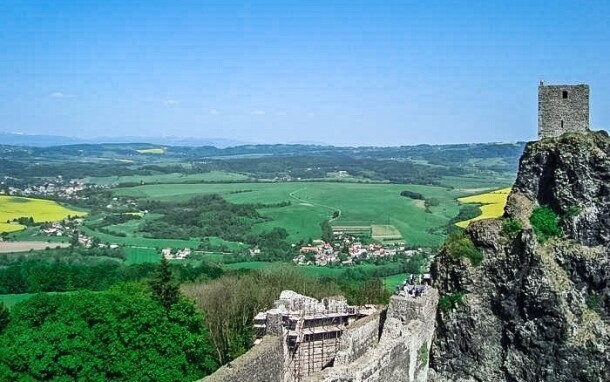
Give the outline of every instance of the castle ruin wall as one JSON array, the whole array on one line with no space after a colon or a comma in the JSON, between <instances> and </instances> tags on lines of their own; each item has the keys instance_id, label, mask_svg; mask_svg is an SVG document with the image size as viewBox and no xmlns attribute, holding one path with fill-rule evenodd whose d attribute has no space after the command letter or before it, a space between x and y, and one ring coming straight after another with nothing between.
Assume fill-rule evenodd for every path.
<instances>
[{"instance_id":1,"label":"castle ruin wall","mask_svg":"<svg viewBox=\"0 0 610 382\"><path fill-rule=\"evenodd\" d=\"M204 382L236 381L263 382L423 382L427 380L428 368L428 353L434 332L438 292L435 288L425 287L422 294L417 296L402 294L392 296L386 312L377 310L342 327L339 337L312 341L298 340L296 351L292 348L291 335L295 330L300 333L298 337L310 335L308 327L298 328L308 320L327 319L339 313L329 313L327 308L335 303L325 301L324 311L316 304L295 294L283 293L283 296L290 296L292 300L280 299L275 308L257 317L259 324L267 333L258 344L245 354L206 378ZM324 324L310 329L329 333L330 327ZM280 332L282 336L268 335ZM293 320L300 324L294 327ZM299 315L293 309L300 310Z\"/></svg>"},{"instance_id":2,"label":"castle ruin wall","mask_svg":"<svg viewBox=\"0 0 610 382\"><path fill-rule=\"evenodd\" d=\"M436 309L438 302L438 292L430 287L423 296L415 298L402 295L393 296L388 307L387 316L383 326L381 338L376 346L371 347L361 357L357 357L348 364L337 364L311 376L306 382L383 382L387 381L400 382L427 382L428 366L428 355L434 333Z\"/></svg>"},{"instance_id":3,"label":"castle ruin wall","mask_svg":"<svg viewBox=\"0 0 610 382\"><path fill-rule=\"evenodd\" d=\"M382 312L378 311L373 314L355 322L348 326L343 333L340 340L337 353L334 362L334 366L345 365L350 363L362 356L371 348L378 344Z\"/></svg>"},{"instance_id":4,"label":"castle ruin wall","mask_svg":"<svg viewBox=\"0 0 610 382\"><path fill-rule=\"evenodd\" d=\"M253 382L283 382L284 374L284 355L281 337L273 336L264 336L260 343L255 346L245 354L219 369L211 375L200 381L203 382L242 382L246 381Z\"/></svg>"}]
</instances>

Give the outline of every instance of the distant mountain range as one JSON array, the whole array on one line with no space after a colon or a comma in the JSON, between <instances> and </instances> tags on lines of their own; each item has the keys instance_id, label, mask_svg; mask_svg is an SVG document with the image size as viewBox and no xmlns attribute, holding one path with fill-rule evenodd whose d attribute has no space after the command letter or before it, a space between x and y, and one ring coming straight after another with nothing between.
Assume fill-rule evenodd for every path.
<instances>
[{"instance_id":1,"label":"distant mountain range","mask_svg":"<svg viewBox=\"0 0 610 382\"><path fill-rule=\"evenodd\" d=\"M81 138L61 136L12 133L0 132L0 145L28 146L37 147L46 147L79 144L125 143L146 143L171 146L193 147L206 146L213 146L219 148L223 148L249 144L249 142L219 138L195 138L170 136L166 137L138 137L134 136L116 137L111 137Z\"/></svg>"}]
</instances>

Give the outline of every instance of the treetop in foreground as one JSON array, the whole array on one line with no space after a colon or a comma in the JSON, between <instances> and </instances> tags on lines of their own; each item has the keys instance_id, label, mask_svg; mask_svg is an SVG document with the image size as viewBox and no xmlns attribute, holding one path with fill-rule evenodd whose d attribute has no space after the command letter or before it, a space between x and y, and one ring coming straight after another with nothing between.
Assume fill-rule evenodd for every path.
<instances>
[{"instance_id":1,"label":"treetop in foreground","mask_svg":"<svg viewBox=\"0 0 610 382\"><path fill-rule=\"evenodd\" d=\"M148 288L139 284L121 284L103 292L92 292L86 291L62 295L38 295L27 301L15 306L11 313L10 322L0 337L0 380L23 380L158 381L196 380L210 373L216 366L201 315L190 302L182 299L166 311L162 305L153 299Z\"/></svg>"}]
</instances>

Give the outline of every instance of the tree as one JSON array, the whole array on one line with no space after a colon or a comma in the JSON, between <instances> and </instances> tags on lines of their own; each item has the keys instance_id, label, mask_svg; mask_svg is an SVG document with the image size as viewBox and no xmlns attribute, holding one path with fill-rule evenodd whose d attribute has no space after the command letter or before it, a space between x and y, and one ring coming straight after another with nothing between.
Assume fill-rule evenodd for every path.
<instances>
[{"instance_id":1,"label":"tree","mask_svg":"<svg viewBox=\"0 0 610 382\"><path fill-rule=\"evenodd\" d=\"M98 248L101 243L101 239L98 237L92 237L91 242L91 247L94 248Z\"/></svg>"},{"instance_id":2,"label":"tree","mask_svg":"<svg viewBox=\"0 0 610 382\"><path fill-rule=\"evenodd\" d=\"M321 224L320 226L322 231L322 240L328 243L333 241L333 232L332 227L329 221L328 220L324 220Z\"/></svg>"},{"instance_id":3,"label":"tree","mask_svg":"<svg viewBox=\"0 0 610 382\"><path fill-rule=\"evenodd\" d=\"M70 240L70 247L73 248L78 247L80 244L79 239L79 235L80 235L79 231L75 231Z\"/></svg>"},{"instance_id":4,"label":"tree","mask_svg":"<svg viewBox=\"0 0 610 382\"><path fill-rule=\"evenodd\" d=\"M157 381L197 380L213 371L216 367L202 315L198 313L192 303L182 299L167 311L151 297L150 289L141 284L121 284L103 292L84 291L71 294L57 295L40 294L15 306L11 314L11 321L0 338L0 381L18 380Z\"/></svg>"},{"instance_id":5,"label":"tree","mask_svg":"<svg viewBox=\"0 0 610 382\"><path fill-rule=\"evenodd\" d=\"M156 273L150 281L150 285L153 296L166 310L170 310L171 306L177 303L180 297L179 286L173 279L171 269L168 260L163 257L162 258Z\"/></svg>"},{"instance_id":6,"label":"tree","mask_svg":"<svg viewBox=\"0 0 610 382\"><path fill-rule=\"evenodd\" d=\"M5 306L1 301L0 304L0 335L4 330L7 326L8 326L10 318L8 309Z\"/></svg>"},{"instance_id":7,"label":"tree","mask_svg":"<svg viewBox=\"0 0 610 382\"><path fill-rule=\"evenodd\" d=\"M183 293L195 300L200 309L206 313L206 322L210 331L210 338L217 352L217 359L224 364L240 355L253 345L253 319L258 312L268 309L278 297L281 291L288 289L317 298L337 295L341 293L337 285L330 281L304 275L289 266L266 271L254 271L239 275L230 275L205 283L187 284L183 286Z\"/></svg>"}]
</instances>

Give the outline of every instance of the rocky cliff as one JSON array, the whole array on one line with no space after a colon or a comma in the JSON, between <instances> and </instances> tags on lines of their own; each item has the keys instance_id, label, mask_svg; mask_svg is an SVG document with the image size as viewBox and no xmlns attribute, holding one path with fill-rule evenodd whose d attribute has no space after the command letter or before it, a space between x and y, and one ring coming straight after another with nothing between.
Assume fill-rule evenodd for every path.
<instances>
[{"instance_id":1,"label":"rocky cliff","mask_svg":"<svg viewBox=\"0 0 610 382\"><path fill-rule=\"evenodd\" d=\"M605 132L569 134L528 144L521 159L519 172L502 219L480 221L470 225L465 235L453 238L438 255L432 268L433 277L441 295L437 319L437 328L431 354L432 381L610 381L610 181L610 139Z\"/></svg>"}]
</instances>

